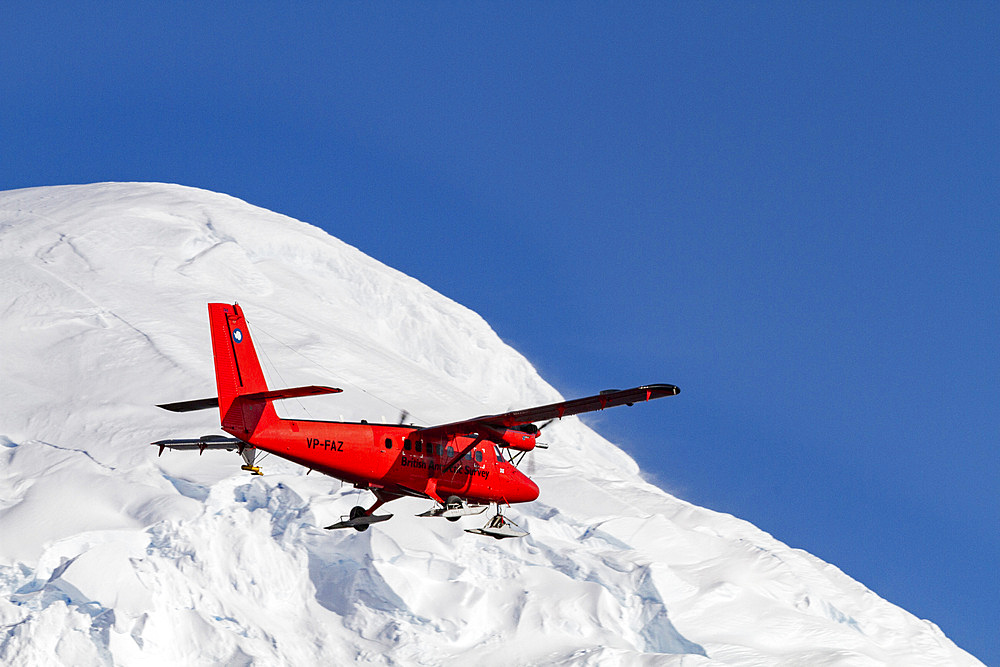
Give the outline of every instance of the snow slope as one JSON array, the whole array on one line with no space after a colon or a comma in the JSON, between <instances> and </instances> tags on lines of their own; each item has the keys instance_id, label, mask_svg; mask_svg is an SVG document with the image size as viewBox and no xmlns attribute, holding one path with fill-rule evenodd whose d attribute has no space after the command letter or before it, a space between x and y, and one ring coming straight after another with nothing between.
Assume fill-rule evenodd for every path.
<instances>
[{"instance_id":1,"label":"snow slope","mask_svg":"<svg viewBox=\"0 0 1000 667\"><path fill-rule=\"evenodd\" d=\"M541 498L510 513L531 536L499 543L465 534L482 516L455 523L411 517L430 503L405 499L388 506L397 517L364 533L320 529L358 503L360 492L272 457L263 461L265 477L247 478L235 454L170 452L158 459L150 440L219 432L212 412L175 415L156 409L153 404L214 395L206 301L240 301L247 314L272 385L327 383L344 387L344 394L283 402L287 416L395 421L404 407L414 422L426 424L557 400L558 394L476 314L309 225L214 192L164 184L96 184L0 192L0 660L5 664L238 664L605 665L978 665L932 625L883 600L832 566L783 544L744 521L685 503L644 482L631 458L572 417L545 430L551 449L531 455ZM642 409L670 410L668 400Z\"/></svg>"}]
</instances>

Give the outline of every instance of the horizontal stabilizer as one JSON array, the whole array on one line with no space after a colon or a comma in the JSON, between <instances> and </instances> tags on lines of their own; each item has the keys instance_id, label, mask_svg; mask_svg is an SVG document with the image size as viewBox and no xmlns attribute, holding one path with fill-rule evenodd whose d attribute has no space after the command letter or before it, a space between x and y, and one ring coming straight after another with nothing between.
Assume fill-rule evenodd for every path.
<instances>
[{"instance_id":1,"label":"horizontal stabilizer","mask_svg":"<svg viewBox=\"0 0 1000 667\"><path fill-rule=\"evenodd\" d=\"M204 436L200 438L184 439L174 439L162 440L151 443L158 446L162 445L174 449L189 449L202 447L210 449L236 449L241 443L246 444L245 442L237 438L221 436Z\"/></svg>"},{"instance_id":2,"label":"horizontal stabilizer","mask_svg":"<svg viewBox=\"0 0 1000 667\"><path fill-rule=\"evenodd\" d=\"M267 391L243 395L236 397L253 401L264 400L277 400L295 398L318 395L341 393L342 389L324 386L311 385L284 389Z\"/></svg>"},{"instance_id":3,"label":"horizontal stabilizer","mask_svg":"<svg viewBox=\"0 0 1000 667\"><path fill-rule=\"evenodd\" d=\"M157 405L157 407L174 412L185 412L217 408L219 407L219 402L217 397L212 398L198 399Z\"/></svg>"},{"instance_id":4,"label":"horizontal stabilizer","mask_svg":"<svg viewBox=\"0 0 1000 667\"><path fill-rule=\"evenodd\" d=\"M157 441L150 444L160 447L159 455L163 454L164 449L181 450L198 450L202 452L207 449L223 449L229 451L238 450L242 452L243 448L250 446L245 441L235 438L217 435L207 435L200 438L186 439L170 439Z\"/></svg>"},{"instance_id":5,"label":"horizontal stabilizer","mask_svg":"<svg viewBox=\"0 0 1000 667\"><path fill-rule=\"evenodd\" d=\"M327 394L340 393L342 389L324 386L313 385L246 394L236 397L251 401L268 401ZM217 397L162 404L156 406L173 412L185 412L219 408L219 401Z\"/></svg>"}]
</instances>

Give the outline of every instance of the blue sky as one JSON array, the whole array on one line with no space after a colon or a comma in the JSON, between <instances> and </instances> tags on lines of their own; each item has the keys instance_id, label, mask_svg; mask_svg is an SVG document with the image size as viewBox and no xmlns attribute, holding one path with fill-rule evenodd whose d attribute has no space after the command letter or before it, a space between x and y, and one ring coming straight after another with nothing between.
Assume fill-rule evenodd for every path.
<instances>
[{"instance_id":1,"label":"blue sky","mask_svg":"<svg viewBox=\"0 0 1000 667\"><path fill-rule=\"evenodd\" d=\"M748 519L783 541L829 561L891 601L940 625L950 638L988 663L1000 665L1000 478L997 339L1000 334L1000 11L991 3L632 4L610 3L244 4L239 12L201 3L21 3L6 4L0 24L0 189L113 180L174 182L220 191L312 223L479 312L567 396L650 382L674 382L684 390L678 398L592 419L597 429L626 448L659 485L687 500Z\"/></svg>"}]
</instances>

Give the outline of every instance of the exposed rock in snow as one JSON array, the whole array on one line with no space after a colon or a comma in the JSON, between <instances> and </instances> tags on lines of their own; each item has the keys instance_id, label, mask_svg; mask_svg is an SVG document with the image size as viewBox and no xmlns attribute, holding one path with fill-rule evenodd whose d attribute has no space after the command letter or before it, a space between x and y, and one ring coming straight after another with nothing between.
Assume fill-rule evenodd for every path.
<instances>
[{"instance_id":1,"label":"exposed rock in snow","mask_svg":"<svg viewBox=\"0 0 1000 667\"><path fill-rule=\"evenodd\" d=\"M465 524L410 517L429 506L420 500L394 502L395 519L363 533L320 529L347 512L360 492L281 460L264 460L265 478L247 478L230 452L168 453L157 459L151 440L217 432L217 416L209 412L174 415L156 409L153 404L213 395L214 383L205 303L239 300L248 316L273 385L337 384L344 394L285 402L280 408L291 416L394 421L402 409L427 424L558 400L558 394L476 314L307 224L211 192L163 184L99 184L0 192L0 660L5 664L408 664L903 665L980 664L931 625L890 604L828 564L779 542L742 520L689 505L644 482L631 458L571 417L545 431L551 450L532 454L541 498L512 512L530 537L499 543L466 535Z\"/></svg>"}]
</instances>

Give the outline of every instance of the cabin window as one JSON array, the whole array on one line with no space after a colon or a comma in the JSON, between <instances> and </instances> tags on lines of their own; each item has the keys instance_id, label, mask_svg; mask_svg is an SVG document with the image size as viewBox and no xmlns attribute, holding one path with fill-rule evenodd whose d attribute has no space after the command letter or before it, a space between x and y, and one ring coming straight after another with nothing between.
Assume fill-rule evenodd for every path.
<instances>
[{"instance_id":1,"label":"cabin window","mask_svg":"<svg viewBox=\"0 0 1000 667\"><path fill-rule=\"evenodd\" d=\"M436 447L436 453L438 457L443 457L444 453L444 448L442 444L437 444Z\"/></svg>"},{"instance_id":2,"label":"cabin window","mask_svg":"<svg viewBox=\"0 0 1000 667\"><path fill-rule=\"evenodd\" d=\"M392 442L391 438L386 438L385 441L385 445L386 449L391 449L392 447Z\"/></svg>"},{"instance_id":3,"label":"cabin window","mask_svg":"<svg viewBox=\"0 0 1000 667\"><path fill-rule=\"evenodd\" d=\"M404 439L403 444L403 449L409 451L411 448L411 441L408 439Z\"/></svg>"},{"instance_id":4,"label":"cabin window","mask_svg":"<svg viewBox=\"0 0 1000 667\"><path fill-rule=\"evenodd\" d=\"M423 441L421 440L417 440L415 444L415 451L418 453L422 453L423 445Z\"/></svg>"},{"instance_id":5,"label":"cabin window","mask_svg":"<svg viewBox=\"0 0 1000 667\"><path fill-rule=\"evenodd\" d=\"M475 459L477 463L482 463L483 461L483 452L480 450L476 450L475 453Z\"/></svg>"},{"instance_id":6,"label":"cabin window","mask_svg":"<svg viewBox=\"0 0 1000 667\"><path fill-rule=\"evenodd\" d=\"M445 449L446 455L449 459L453 457L454 455L454 451L453 447L450 445Z\"/></svg>"}]
</instances>

